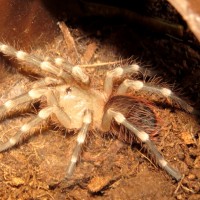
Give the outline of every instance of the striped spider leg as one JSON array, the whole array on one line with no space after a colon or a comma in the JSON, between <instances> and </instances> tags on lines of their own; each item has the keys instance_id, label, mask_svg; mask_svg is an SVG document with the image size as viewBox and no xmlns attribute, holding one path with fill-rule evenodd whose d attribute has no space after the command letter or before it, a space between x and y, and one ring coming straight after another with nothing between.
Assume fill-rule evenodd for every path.
<instances>
[{"instance_id":1,"label":"striped spider leg","mask_svg":"<svg viewBox=\"0 0 200 200\"><path fill-rule=\"evenodd\" d=\"M86 75L79 66L73 66L69 64L63 62L63 59L59 58L55 58L53 64L50 60L46 61L42 60L39 56L32 55L20 50L21 51L18 51L14 48L11 46L0 42L0 52L8 56L16 58L17 60L33 66L41 70L41 72L44 71L48 72L51 74L68 82L71 76L75 79L77 79L83 83L86 84L90 83L89 82L89 76ZM57 64L58 67L57 67L55 67L55 64ZM62 67L58 68L60 65L62 65Z\"/></svg>"}]
</instances>

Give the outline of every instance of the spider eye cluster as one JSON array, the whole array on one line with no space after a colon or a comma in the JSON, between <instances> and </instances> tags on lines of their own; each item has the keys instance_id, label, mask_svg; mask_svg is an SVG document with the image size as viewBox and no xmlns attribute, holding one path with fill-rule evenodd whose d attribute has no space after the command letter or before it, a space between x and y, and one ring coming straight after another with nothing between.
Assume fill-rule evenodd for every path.
<instances>
[{"instance_id":1,"label":"spider eye cluster","mask_svg":"<svg viewBox=\"0 0 200 200\"><path fill-rule=\"evenodd\" d=\"M71 93L72 90L71 87L67 87L65 91L66 91L67 94Z\"/></svg>"}]
</instances>

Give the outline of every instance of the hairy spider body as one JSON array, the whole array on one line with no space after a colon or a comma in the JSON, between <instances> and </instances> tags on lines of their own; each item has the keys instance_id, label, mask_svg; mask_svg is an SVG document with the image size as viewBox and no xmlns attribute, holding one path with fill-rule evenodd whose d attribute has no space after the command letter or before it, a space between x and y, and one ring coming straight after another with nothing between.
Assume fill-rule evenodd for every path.
<instances>
[{"instance_id":1,"label":"hairy spider body","mask_svg":"<svg viewBox=\"0 0 200 200\"><path fill-rule=\"evenodd\" d=\"M81 89L81 88L77 86L63 85L64 86L57 87L55 91L55 95L57 98L58 103L61 108L62 108L69 118L70 123L65 126L69 129L80 129L82 125L82 119L84 115L85 110L91 110L92 112L93 118L92 123L90 127L93 128L95 127L99 129L101 128L101 121L103 114L103 109L106 101L106 97L101 93L99 91L87 89Z\"/></svg>"},{"instance_id":2,"label":"hairy spider body","mask_svg":"<svg viewBox=\"0 0 200 200\"><path fill-rule=\"evenodd\" d=\"M157 124L157 118L150 103L133 97L129 91L131 90L138 91L142 90L147 92L154 93L166 98L170 98L178 104L185 110L190 113L195 112L193 108L173 93L170 89L135 80L126 79L127 75L138 73L144 71L139 65L135 64L115 68L106 72L104 80L104 84L102 90L97 90L90 88L90 77L78 66L73 66L69 64L63 59L59 58L44 60L37 56L29 54L23 51L19 51L8 45L0 43L0 52L9 56L14 57L18 60L31 65L40 70L42 75L43 71L50 73L51 77L47 77L35 82L30 91L15 98L7 101L0 107L0 120L4 118L13 110L26 103L46 97L47 106L42 108L35 117L23 125L14 136L10 138L7 142L0 144L0 152L12 147L20 141L23 136L33 128L53 115L55 116L60 124L67 129L76 129L78 132L76 143L67 171L65 178L70 178L73 172L79 156L81 152L81 148L85 141L88 131L95 129L107 132L111 131L114 134L120 139L130 143L136 138L141 142L145 144L148 150L155 159L156 163L175 179L180 180L182 176L178 171L172 168L159 152L151 140L149 135L154 134L158 131ZM114 81L116 78L122 81L116 92L113 88Z\"/></svg>"},{"instance_id":3,"label":"hairy spider body","mask_svg":"<svg viewBox=\"0 0 200 200\"><path fill-rule=\"evenodd\" d=\"M141 129L143 130L151 136L153 137L154 135L158 133L159 129L156 115L153 110L153 106L148 102L140 99L129 96L127 96L118 95L110 98L105 107L105 110L110 109L116 110L117 111L123 114L129 122L134 123L136 127ZM131 144L134 140L138 140L137 139L134 134L125 127L121 125L118 124L113 120L111 124L111 132L115 135L121 140L127 142Z\"/></svg>"}]
</instances>

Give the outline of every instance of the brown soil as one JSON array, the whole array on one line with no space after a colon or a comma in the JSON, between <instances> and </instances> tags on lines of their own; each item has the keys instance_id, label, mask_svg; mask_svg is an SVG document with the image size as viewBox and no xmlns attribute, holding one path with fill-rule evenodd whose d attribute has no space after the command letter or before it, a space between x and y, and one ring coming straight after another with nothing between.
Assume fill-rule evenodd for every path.
<instances>
[{"instance_id":1,"label":"brown soil","mask_svg":"<svg viewBox=\"0 0 200 200\"><path fill-rule=\"evenodd\" d=\"M162 170L149 160L146 153L139 144L130 145L123 143L112 137L102 137L98 130L90 134L76 169L70 181L64 181L60 186L56 184L63 179L76 137L73 133L67 133L51 128L27 137L24 142L13 148L0 154L0 199L53 199L57 200L70 199L93 199L136 200L184 199L195 200L200 199L200 156L199 121L198 117L189 114L158 97L141 94L142 98L155 101L155 111L160 122L161 129L159 135L155 140L156 145L168 162L178 169L184 176L183 180L177 183ZM74 53L70 53L71 49L75 48L80 56L79 62L84 63L110 62L132 57L131 62L135 59L142 66L150 68L166 83L175 85L176 91L180 90L179 95L198 109L200 103L199 94L200 88L199 79L200 75L199 70L200 58L198 42L189 34L184 31L184 37L163 34L137 27L132 23L99 17L89 17L73 20L66 23L71 33L72 38L75 42L75 46L66 48L62 33L57 36L45 46L32 48L32 52L41 55L60 55L72 62L76 62ZM33 80L33 75L28 77L16 72L13 68L14 64L9 62L6 58L2 58L0 94L0 104L11 98L21 94L29 89ZM0 127L1 133L1 140L8 138L16 132L17 128L21 127L34 114L27 114L8 119L2 122ZM102 74L108 69L100 67L97 71L87 70L92 75L94 82L92 86L98 88L102 86ZM174 19L181 24L185 25L173 10L174 17L156 14L162 18L167 18L174 23ZM100 79L96 83L96 78Z\"/></svg>"}]
</instances>

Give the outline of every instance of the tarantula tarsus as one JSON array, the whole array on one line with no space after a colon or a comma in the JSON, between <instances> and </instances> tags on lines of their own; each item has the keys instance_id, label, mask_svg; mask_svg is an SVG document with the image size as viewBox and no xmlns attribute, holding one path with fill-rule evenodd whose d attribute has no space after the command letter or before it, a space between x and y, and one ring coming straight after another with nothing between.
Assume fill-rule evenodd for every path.
<instances>
[{"instance_id":1,"label":"tarantula tarsus","mask_svg":"<svg viewBox=\"0 0 200 200\"><path fill-rule=\"evenodd\" d=\"M0 152L7 150L17 144L21 139L27 133L34 127L54 114L61 125L67 129L71 129L78 130L78 134L75 147L66 173L66 178L70 178L73 172L79 156L81 152L81 148L86 139L88 131L94 129L98 129L105 132L110 131L120 139L130 142L136 137L140 142L145 144L151 154L155 159L157 164L178 181L182 176L180 172L171 167L158 150L150 138L150 134L156 130L156 116L150 104L140 99L133 97L128 90L141 91L148 91L151 93L155 93L166 98L170 98L188 112L193 113L194 109L183 100L177 96L168 88L157 86L138 80L125 79L126 75L135 74L144 71L139 65L133 64L123 67L117 67L106 72L103 87L101 91L90 88L90 77L84 72L80 66L73 66L67 63L64 59L59 57L50 60L44 61L40 57L29 54L23 51L18 51L9 45L0 42L0 52L8 56L16 58L17 60L33 66L42 72L48 72L53 76L44 78L35 82L32 88L29 92L7 101L0 107L0 120L5 119L10 112L15 108L15 110L21 105L46 96L47 106L41 109L35 117L21 127L16 134L4 143L0 144ZM113 86L116 78L122 82L114 93Z\"/></svg>"}]
</instances>

